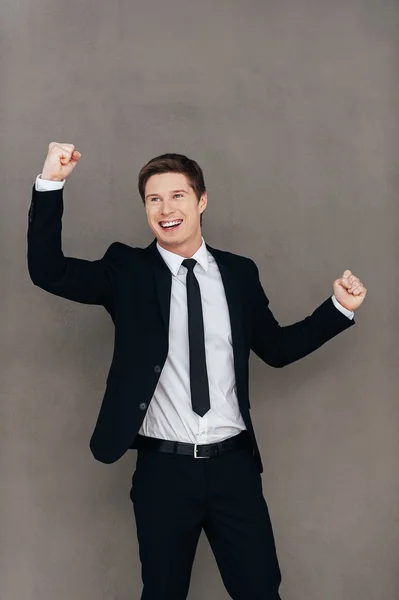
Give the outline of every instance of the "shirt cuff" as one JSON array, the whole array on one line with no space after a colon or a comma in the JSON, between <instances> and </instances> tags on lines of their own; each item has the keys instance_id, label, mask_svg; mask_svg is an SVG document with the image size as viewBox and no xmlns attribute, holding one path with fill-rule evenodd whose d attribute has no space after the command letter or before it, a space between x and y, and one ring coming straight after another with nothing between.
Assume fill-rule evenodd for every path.
<instances>
[{"instance_id":1,"label":"shirt cuff","mask_svg":"<svg viewBox=\"0 0 399 600\"><path fill-rule=\"evenodd\" d=\"M61 181L54 181L44 180L40 178L40 175L38 175L35 182L35 187L36 191L42 192L58 190L63 188L65 184L66 180L65 179Z\"/></svg>"},{"instance_id":2,"label":"shirt cuff","mask_svg":"<svg viewBox=\"0 0 399 600\"><path fill-rule=\"evenodd\" d=\"M340 304L336 298L335 295L332 295L331 299L332 299L334 306L341 312L350 319L353 320L354 316L354 312L347 309Z\"/></svg>"}]
</instances>

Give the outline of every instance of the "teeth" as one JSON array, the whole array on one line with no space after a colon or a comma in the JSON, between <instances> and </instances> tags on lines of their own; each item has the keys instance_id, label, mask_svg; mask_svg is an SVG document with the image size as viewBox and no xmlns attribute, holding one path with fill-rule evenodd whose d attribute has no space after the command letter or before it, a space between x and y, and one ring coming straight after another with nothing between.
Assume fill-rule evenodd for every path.
<instances>
[{"instance_id":1,"label":"teeth","mask_svg":"<svg viewBox=\"0 0 399 600\"><path fill-rule=\"evenodd\" d=\"M162 227L165 228L174 226L180 224L181 221L176 221L172 222L166 223L161 224Z\"/></svg>"}]
</instances>

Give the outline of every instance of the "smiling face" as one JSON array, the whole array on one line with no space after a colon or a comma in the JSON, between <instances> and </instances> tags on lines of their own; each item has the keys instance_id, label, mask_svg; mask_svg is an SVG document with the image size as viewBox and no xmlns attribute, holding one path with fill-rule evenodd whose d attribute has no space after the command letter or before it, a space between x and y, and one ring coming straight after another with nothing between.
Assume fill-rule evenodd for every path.
<instances>
[{"instance_id":1,"label":"smiling face","mask_svg":"<svg viewBox=\"0 0 399 600\"><path fill-rule=\"evenodd\" d=\"M145 187L145 207L149 225L156 237L160 246L185 258L190 258L198 250L202 243L200 218L207 205L207 196L206 192L198 199L186 176L182 173L168 172L160 174L152 175L148 180Z\"/></svg>"}]
</instances>

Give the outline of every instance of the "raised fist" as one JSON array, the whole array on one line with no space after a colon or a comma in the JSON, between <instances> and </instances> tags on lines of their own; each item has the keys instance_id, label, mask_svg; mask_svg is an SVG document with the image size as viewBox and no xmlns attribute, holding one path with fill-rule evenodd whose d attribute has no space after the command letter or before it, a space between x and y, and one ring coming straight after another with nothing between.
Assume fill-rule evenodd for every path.
<instances>
[{"instance_id":1,"label":"raised fist","mask_svg":"<svg viewBox=\"0 0 399 600\"><path fill-rule=\"evenodd\" d=\"M75 146L71 144L53 142L49 144L48 153L43 168L41 176L42 180L61 181L68 177L75 167L81 156L81 153L75 149Z\"/></svg>"},{"instance_id":2,"label":"raised fist","mask_svg":"<svg viewBox=\"0 0 399 600\"><path fill-rule=\"evenodd\" d=\"M342 277L334 281L333 286L334 294L339 303L349 310L354 311L361 305L367 293L367 290L360 281L359 278L352 274L351 270L345 270Z\"/></svg>"}]
</instances>

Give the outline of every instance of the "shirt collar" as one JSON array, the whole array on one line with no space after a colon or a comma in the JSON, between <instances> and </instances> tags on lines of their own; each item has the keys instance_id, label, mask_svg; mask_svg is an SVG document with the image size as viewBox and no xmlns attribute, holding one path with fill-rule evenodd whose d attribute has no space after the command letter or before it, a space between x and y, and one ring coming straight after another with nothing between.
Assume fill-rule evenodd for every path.
<instances>
[{"instance_id":1,"label":"shirt collar","mask_svg":"<svg viewBox=\"0 0 399 600\"><path fill-rule=\"evenodd\" d=\"M157 248L163 259L169 268L173 275L177 276L179 270L185 257L179 255L169 251L161 247L157 241ZM203 237L201 247L197 251L191 258L195 259L207 273L208 268L208 257L207 250Z\"/></svg>"}]
</instances>

